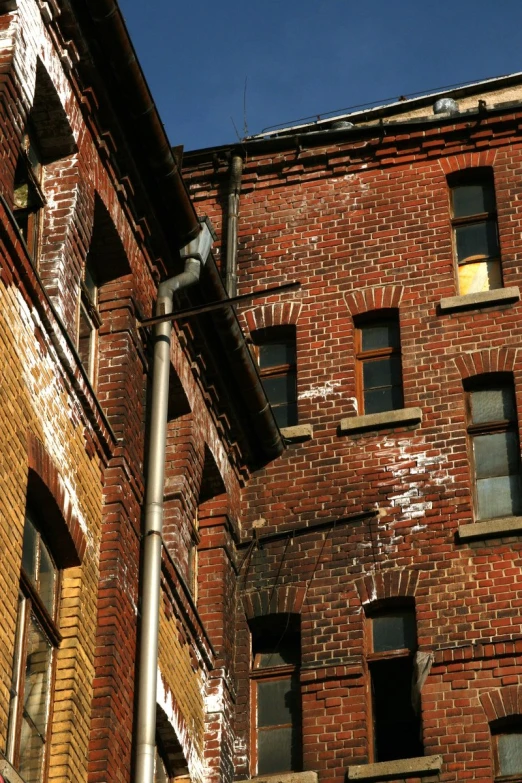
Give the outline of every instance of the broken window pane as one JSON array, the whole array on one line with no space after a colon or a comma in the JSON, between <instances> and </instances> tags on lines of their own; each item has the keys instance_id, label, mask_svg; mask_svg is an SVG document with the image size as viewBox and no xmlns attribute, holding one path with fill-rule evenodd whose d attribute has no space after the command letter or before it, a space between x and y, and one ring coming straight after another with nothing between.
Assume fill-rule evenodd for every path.
<instances>
[{"instance_id":1,"label":"broken window pane","mask_svg":"<svg viewBox=\"0 0 522 783\"><path fill-rule=\"evenodd\" d=\"M499 255L496 221L485 221L456 227L455 232L456 239L457 257L458 262L461 263L471 258L495 258Z\"/></svg>"}]
</instances>

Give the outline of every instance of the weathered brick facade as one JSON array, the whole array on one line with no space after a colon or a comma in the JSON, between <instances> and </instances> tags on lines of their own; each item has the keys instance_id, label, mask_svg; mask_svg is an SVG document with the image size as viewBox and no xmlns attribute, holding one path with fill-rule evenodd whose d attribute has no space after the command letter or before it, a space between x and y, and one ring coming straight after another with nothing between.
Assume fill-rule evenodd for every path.
<instances>
[{"instance_id":1,"label":"weathered brick facade","mask_svg":"<svg viewBox=\"0 0 522 783\"><path fill-rule=\"evenodd\" d=\"M466 396L477 382L513 384L518 412L514 427L516 443L522 419L521 307L522 163L522 79L516 76L452 92L458 106L450 112L433 114L434 98L414 100L333 121L291 128L233 146L186 153L183 171L197 210L209 214L220 238L219 257L225 274L229 185L234 157L244 159L239 200L237 277L239 295L298 279L301 291L242 308L241 321L254 344L280 327L296 328L298 422L282 432L288 440L286 453L253 475L241 495L241 538L237 546L224 525L205 528L200 543L200 597L206 600L209 567L217 581L231 578L235 551L239 591L234 639L223 636L224 601L216 584L213 611L204 610L211 641L235 653L234 766L238 778L256 776L254 712L251 701L251 635L258 617L299 616L301 636L302 759L293 768L319 772L321 783L340 783L345 779L374 780L489 781L507 774L522 780L520 761L501 761L503 741L522 744L521 518L516 497L511 513L478 514L473 498L478 483L472 461L473 430L466 412ZM428 675L419 681L423 756L381 762L374 746L371 625L387 606L413 609L418 641L417 663ZM472 170L493 177L497 211L481 219L497 221L503 286L466 294L459 292L453 233L463 224L452 218L451 188ZM387 412L365 416L357 334L369 320L384 314L399 320L403 402Z\"/></svg>"},{"instance_id":2,"label":"weathered brick facade","mask_svg":"<svg viewBox=\"0 0 522 783\"><path fill-rule=\"evenodd\" d=\"M0 125L2 152L0 171L0 356L1 380L0 519L2 622L0 637L0 773L9 781L126 782L134 779L137 656L140 617L142 525L150 409L152 331L138 324L153 315L158 281L182 272L181 250L191 236L186 223L199 225L129 42L118 8L111 2L0 0ZM256 372L233 313L175 324L172 343L160 616L157 704L157 742L171 777L231 779L233 682L232 625L223 633L211 623L216 603L225 621L235 610L235 562L228 561L221 543L239 539L239 495L251 469L265 463L282 445L260 386L257 393L264 409L255 422L242 375ZM202 272L201 286L174 299L176 308L225 295L212 257ZM270 424L277 436L275 445L260 446L256 433ZM44 590L51 569L58 587L51 600ZM201 580L198 610L196 577L198 544ZM27 543L34 527L38 549ZM213 580L216 561L222 581ZM37 563L31 573L27 551ZM236 361L228 365L232 345Z\"/></svg>"}]
</instances>

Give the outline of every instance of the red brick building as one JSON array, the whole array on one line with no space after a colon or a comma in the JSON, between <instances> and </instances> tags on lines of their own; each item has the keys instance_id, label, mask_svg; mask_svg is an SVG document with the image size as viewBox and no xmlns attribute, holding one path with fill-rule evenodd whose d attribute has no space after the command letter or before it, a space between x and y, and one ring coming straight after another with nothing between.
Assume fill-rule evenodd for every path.
<instances>
[{"instance_id":1,"label":"red brick building","mask_svg":"<svg viewBox=\"0 0 522 783\"><path fill-rule=\"evenodd\" d=\"M209 215L218 235L216 254L230 293L243 294L298 279L302 289L241 308L240 318L287 446L283 455L253 473L241 494L241 528L238 542L222 526L221 548L213 554L215 610L205 614L210 641L227 661L236 660L229 701L234 773L239 779L291 772L326 783L354 780L463 781L522 780L522 679L521 572L522 494L520 440L522 417L521 288L522 280L522 76L516 75L344 116L277 130L233 145L186 153L183 170L197 211ZM221 578L226 569L238 592L235 628Z\"/></svg>"}]
</instances>

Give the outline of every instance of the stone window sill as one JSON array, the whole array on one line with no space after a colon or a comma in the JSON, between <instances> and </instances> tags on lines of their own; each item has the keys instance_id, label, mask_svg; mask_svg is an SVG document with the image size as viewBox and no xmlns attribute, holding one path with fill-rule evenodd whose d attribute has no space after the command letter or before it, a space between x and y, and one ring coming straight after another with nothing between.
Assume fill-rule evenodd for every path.
<instances>
[{"instance_id":1,"label":"stone window sill","mask_svg":"<svg viewBox=\"0 0 522 783\"><path fill-rule=\"evenodd\" d=\"M348 780L366 781L377 781L392 778L419 777L426 775L431 775L440 772L442 765L442 755L429 756L419 757L352 766L348 767L347 772L347 776Z\"/></svg>"},{"instance_id":2,"label":"stone window sill","mask_svg":"<svg viewBox=\"0 0 522 783\"><path fill-rule=\"evenodd\" d=\"M305 772L288 772L276 774L260 775L252 778L245 783L272 783L318 783L318 772L310 771Z\"/></svg>"},{"instance_id":3,"label":"stone window sill","mask_svg":"<svg viewBox=\"0 0 522 783\"><path fill-rule=\"evenodd\" d=\"M341 420L339 427L340 434L352 433L369 430L376 430L420 423L422 420L422 410L417 407L412 407L378 413L346 418Z\"/></svg>"},{"instance_id":4,"label":"stone window sill","mask_svg":"<svg viewBox=\"0 0 522 783\"><path fill-rule=\"evenodd\" d=\"M458 536L461 541L465 541L473 539L508 536L522 533L522 517L507 517L505 518L499 518L463 525L458 528Z\"/></svg>"},{"instance_id":5,"label":"stone window sill","mask_svg":"<svg viewBox=\"0 0 522 783\"><path fill-rule=\"evenodd\" d=\"M442 299L439 304L439 309L441 313L471 309L477 309L483 307L513 303L520 300L520 292L518 287L508 287L477 293L475 293L452 297Z\"/></svg>"},{"instance_id":6,"label":"stone window sill","mask_svg":"<svg viewBox=\"0 0 522 783\"><path fill-rule=\"evenodd\" d=\"M24 783L24 781L8 761L4 757L0 755L0 774L4 777L11 783Z\"/></svg>"},{"instance_id":7,"label":"stone window sill","mask_svg":"<svg viewBox=\"0 0 522 783\"><path fill-rule=\"evenodd\" d=\"M280 431L285 441L288 441L294 443L310 440L313 436L313 426L310 424L303 424L280 428Z\"/></svg>"}]
</instances>

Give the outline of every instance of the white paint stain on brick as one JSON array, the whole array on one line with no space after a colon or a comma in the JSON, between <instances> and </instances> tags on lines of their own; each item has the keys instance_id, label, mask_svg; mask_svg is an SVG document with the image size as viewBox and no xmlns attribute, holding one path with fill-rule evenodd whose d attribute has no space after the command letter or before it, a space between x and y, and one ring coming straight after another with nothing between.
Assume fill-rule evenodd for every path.
<instances>
[{"instance_id":1,"label":"white paint stain on brick","mask_svg":"<svg viewBox=\"0 0 522 783\"><path fill-rule=\"evenodd\" d=\"M159 668L157 669L157 692L156 696L157 702L165 714L171 726L180 745L188 767L190 777L193 783L201 783L204 779L204 767L203 762L192 741L191 732L187 727L181 716L181 713L174 701L173 695L164 678Z\"/></svg>"},{"instance_id":2,"label":"white paint stain on brick","mask_svg":"<svg viewBox=\"0 0 522 783\"><path fill-rule=\"evenodd\" d=\"M78 412L73 410L70 395L67 399L68 407L64 406L64 390L60 373L60 362L50 345L44 355L35 350L34 339L30 329L33 323L46 333L36 310L30 310L19 289L13 289L19 318L12 318L10 324L19 357L24 357L20 364L24 382L29 393L29 398L33 405L34 413L38 421L45 448L59 469L64 492L64 502L71 505L90 548L95 547L92 533L80 507L76 483L77 475L67 439L63 430L63 419L64 415L76 427L79 417ZM58 433L63 433L61 438Z\"/></svg>"},{"instance_id":3,"label":"white paint stain on brick","mask_svg":"<svg viewBox=\"0 0 522 783\"><path fill-rule=\"evenodd\" d=\"M341 386L341 381L337 380L330 380L322 385L313 386L298 395L299 399L312 399L321 398L323 399L331 395L339 395L342 393L336 389Z\"/></svg>"}]
</instances>

